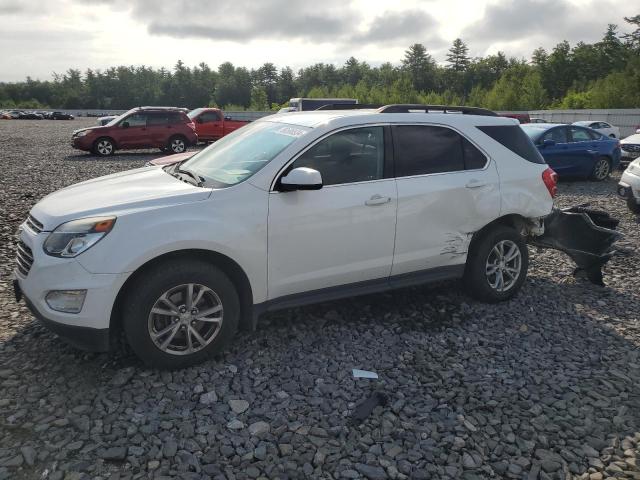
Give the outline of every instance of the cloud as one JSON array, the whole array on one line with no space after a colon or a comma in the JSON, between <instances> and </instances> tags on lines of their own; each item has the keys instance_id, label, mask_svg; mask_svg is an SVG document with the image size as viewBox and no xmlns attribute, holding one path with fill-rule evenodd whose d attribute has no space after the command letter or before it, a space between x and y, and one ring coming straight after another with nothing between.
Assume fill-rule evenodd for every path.
<instances>
[{"instance_id":1,"label":"cloud","mask_svg":"<svg viewBox=\"0 0 640 480\"><path fill-rule=\"evenodd\" d=\"M159 35L182 39L189 38L246 43L255 40L272 40L299 41L311 43L356 44L360 46L382 42L387 45L403 45L428 39L434 42L440 41L434 33L437 26L436 21L424 10L412 9L384 13L365 25L365 12L356 8L352 2L341 0L323 0L320 9L317 0L298 0L293 4L288 0L219 0L214 3L204 0L162 2L155 0L77 0L85 4L100 5L116 10L129 9L131 17L146 26L148 32L153 35Z\"/></svg>"},{"instance_id":2,"label":"cloud","mask_svg":"<svg viewBox=\"0 0 640 480\"><path fill-rule=\"evenodd\" d=\"M563 0L523 0L513 1L502 0L488 4L483 17L466 28L460 36L475 50L485 51L495 44L512 44L515 49L526 47L529 53L542 44L548 48L564 40L574 43L579 41L592 42L599 40L605 31L607 22L619 23L623 15L620 9L620 3L609 0L585 0L578 4ZM509 50L509 54L522 53Z\"/></svg>"},{"instance_id":3,"label":"cloud","mask_svg":"<svg viewBox=\"0 0 640 480\"><path fill-rule=\"evenodd\" d=\"M399 45L407 45L411 43L425 43L428 49L441 47L443 40L437 35L438 23L430 14L422 10L412 9L403 11L389 12L375 18L364 31L352 36L349 40L355 43L381 43Z\"/></svg>"}]
</instances>

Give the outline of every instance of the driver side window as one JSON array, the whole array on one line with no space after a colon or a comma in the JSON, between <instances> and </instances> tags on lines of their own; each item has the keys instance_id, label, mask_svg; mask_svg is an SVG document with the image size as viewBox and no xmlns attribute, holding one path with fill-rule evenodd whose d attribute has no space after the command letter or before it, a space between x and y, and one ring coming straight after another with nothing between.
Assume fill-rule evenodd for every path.
<instances>
[{"instance_id":1,"label":"driver side window","mask_svg":"<svg viewBox=\"0 0 640 480\"><path fill-rule=\"evenodd\" d=\"M384 127L365 127L346 130L336 133L321 141L303 154L292 164L291 168L306 167L314 169L320 172L325 186L375 180L383 178L384 164Z\"/></svg>"},{"instance_id":2,"label":"driver side window","mask_svg":"<svg viewBox=\"0 0 640 480\"><path fill-rule=\"evenodd\" d=\"M138 113L140 114L134 114L124 119L122 123L128 122L129 126L130 127L137 127L146 126L146 114L142 114Z\"/></svg>"},{"instance_id":3,"label":"driver side window","mask_svg":"<svg viewBox=\"0 0 640 480\"><path fill-rule=\"evenodd\" d=\"M546 140L552 140L556 143L567 143L568 141L567 136L566 129L561 127L562 128L555 128L547 132L542 138L542 144Z\"/></svg>"}]
</instances>

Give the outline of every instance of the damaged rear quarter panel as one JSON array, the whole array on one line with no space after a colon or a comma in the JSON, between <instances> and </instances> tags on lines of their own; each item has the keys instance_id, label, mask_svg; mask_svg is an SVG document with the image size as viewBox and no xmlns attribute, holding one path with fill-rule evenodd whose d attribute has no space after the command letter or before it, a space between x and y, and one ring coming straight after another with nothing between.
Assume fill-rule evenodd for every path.
<instances>
[{"instance_id":1,"label":"damaged rear quarter panel","mask_svg":"<svg viewBox=\"0 0 640 480\"><path fill-rule=\"evenodd\" d=\"M501 149L495 149L494 158L498 166L502 201L501 205L500 216L515 214L531 219L547 216L553 208L553 200L542 179L542 174L549 166L545 164L535 164L519 158L514 158L514 154L500 145Z\"/></svg>"}]
</instances>

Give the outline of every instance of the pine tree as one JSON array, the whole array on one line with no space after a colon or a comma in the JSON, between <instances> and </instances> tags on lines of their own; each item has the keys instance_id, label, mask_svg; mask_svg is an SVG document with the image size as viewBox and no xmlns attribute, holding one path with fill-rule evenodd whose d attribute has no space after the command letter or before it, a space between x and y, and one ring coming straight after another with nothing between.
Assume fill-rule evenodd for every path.
<instances>
[{"instance_id":1,"label":"pine tree","mask_svg":"<svg viewBox=\"0 0 640 480\"><path fill-rule=\"evenodd\" d=\"M405 56L402 62L403 70L408 72L414 89L418 91L426 91L430 90L434 87L435 83L434 79L435 63L433 59L422 44L417 43L412 45L405 52Z\"/></svg>"},{"instance_id":2,"label":"pine tree","mask_svg":"<svg viewBox=\"0 0 640 480\"><path fill-rule=\"evenodd\" d=\"M467 54L468 54L468 47L460 38L456 38L453 43L447 55L446 59L449 64L448 67L452 70L457 72L461 72L465 71L468 67L470 63L470 59Z\"/></svg>"}]
</instances>

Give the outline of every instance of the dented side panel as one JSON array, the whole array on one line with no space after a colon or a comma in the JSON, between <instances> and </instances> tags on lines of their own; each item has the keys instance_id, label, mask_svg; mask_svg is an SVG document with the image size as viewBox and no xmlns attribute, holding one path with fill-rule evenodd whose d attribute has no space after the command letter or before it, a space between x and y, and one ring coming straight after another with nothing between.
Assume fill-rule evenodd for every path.
<instances>
[{"instance_id":1,"label":"dented side panel","mask_svg":"<svg viewBox=\"0 0 640 480\"><path fill-rule=\"evenodd\" d=\"M499 179L494 162L490 161L485 169L397 178L398 198L398 209L396 235L392 276L436 267L463 264L466 260L466 255L473 233L499 217L501 204Z\"/></svg>"}]
</instances>

